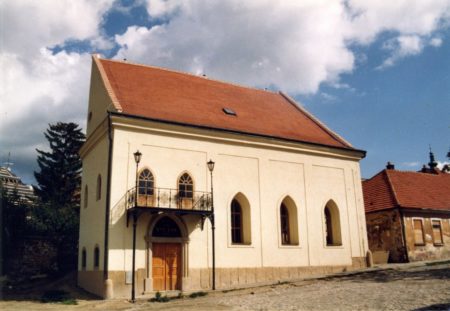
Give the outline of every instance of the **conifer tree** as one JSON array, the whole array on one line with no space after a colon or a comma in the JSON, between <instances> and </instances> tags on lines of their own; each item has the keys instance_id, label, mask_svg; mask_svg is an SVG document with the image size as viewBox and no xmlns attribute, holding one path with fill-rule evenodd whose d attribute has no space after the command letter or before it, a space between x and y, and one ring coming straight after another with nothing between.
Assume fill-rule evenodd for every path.
<instances>
[{"instance_id":1,"label":"conifer tree","mask_svg":"<svg viewBox=\"0 0 450 311\"><path fill-rule=\"evenodd\" d=\"M80 148L85 140L85 136L77 124L58 122L57 124L51 125L44 134L48 141L50 146L50 151L48 152L37 149L38 155L37 161L39 166L40 171L34 173L38 185L36 192L42 202L58 206L71 205L79 206L80 196L81 170L82 163L78 153Z\"/></svg>"},{"instance_id":2,"label":"conifer tree","mask_svg":"<svg viewBox=\"0 0 450 311\"><path fill-rule=\"evenodd\" d=\"M39 235L46 236L55 245L57 252L57 269L62 272L76 268L78 240L80 197L81 171L82 163L78 153L85 140L85 136L77 124L59 122L54 125L49 125L49 129L44 134L50 145L50 151L37 150L38 154L37 160L40 170L34 174L38 184L35 191L39 198L37 206L31 209L31 219L30 224L34 232Z\"/></svg>"}]
</instances>

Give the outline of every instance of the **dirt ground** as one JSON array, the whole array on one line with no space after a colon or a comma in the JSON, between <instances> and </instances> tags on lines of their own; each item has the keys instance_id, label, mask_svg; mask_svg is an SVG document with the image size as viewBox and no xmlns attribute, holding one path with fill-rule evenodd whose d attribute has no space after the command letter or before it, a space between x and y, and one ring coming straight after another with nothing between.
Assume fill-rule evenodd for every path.
<instances>
[{"instance_id":1,"label":"dirt ground","mask_svg":"<svg viewBox=\"0 0 450 311\"><path fill-rule=\"evenodd\" d=\"M147 299L140 299L134 305L126 300L99 300L81 291L74 286L73 275L44 285L34 284L33 288L7 288L2 291L2 299L0 303L0 310L146 310L306 310L450 310L450 261L387 265L358 272L341 274L274 285L257 287L238 290L209 292L205 297L173 299L168 302L151 302ZM72 297L76 299L77 305L64 305L60 303L43 303L38 300L42 295L43 289L62 289L69 292Z\"/></svg>"}]
</instances>

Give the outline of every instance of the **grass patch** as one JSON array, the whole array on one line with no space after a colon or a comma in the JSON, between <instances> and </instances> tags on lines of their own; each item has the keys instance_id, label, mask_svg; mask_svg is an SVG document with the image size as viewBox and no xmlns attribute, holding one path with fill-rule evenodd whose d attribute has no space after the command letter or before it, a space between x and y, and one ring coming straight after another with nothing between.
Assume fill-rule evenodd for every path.
<instances>
[{"instance_id":1,"label":"grass patch","mask_svg":"<svg viewBox=\"0 0 450 311\"><path fill-rule=\"evenodd\" d=\"M159 292L160 291L156 292L155 297L150 299L151 302L160 302L162 303L167 302L171 299L170 298L166 296L168 295L162 296L163 295Z\"/></svg>"},{"instance_id":2,"label":"grass patch","mask_svg":"<svg viewBox=\"0 0 450 311\"><path fill-rule=\"evenodd\" d=\"M66 305L76 305L78 304L76 300L77 299L72 298L69 293L63 290L47 290L49 291L45 291L43 295L41 296L40 301L43 303L60 303Z\"/></svg>"},{"instance_id":3,"label":"grass patch","mask_svg":"<svg viewBox=\"0 0 450 311\"><path fill-rule=\"evenodd\" d=\"M196 292L192 293L187 297L192 298L202 297L207 295L207 293L202 291L198 291L200 292Z\"/></svg>"}]
</instances>

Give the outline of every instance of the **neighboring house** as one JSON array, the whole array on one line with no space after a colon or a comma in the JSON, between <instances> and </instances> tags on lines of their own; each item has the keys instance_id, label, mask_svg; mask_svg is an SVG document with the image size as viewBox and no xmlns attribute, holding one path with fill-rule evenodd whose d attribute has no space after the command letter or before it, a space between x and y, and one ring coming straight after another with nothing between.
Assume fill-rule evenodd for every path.
<instances>
[{"instance_id":1,"label":"neighboring house","mask_svg":"<svg viewBox=\"0 0 450 311\"><path fill-rule=\"evenodd\" d=\"M389 262L402 262L446 258L450 258L450 174L438 169L435 162L431 159L429 168L425 167L419 172L397 171L392 164L388 163L387 168L378 173L370 179L363 181L363 186L369 247L374 255L374 260L383 252L389 255Z\"/></svg>"},{"instance_id":2,"label":"neighboring house","mask_svg":"<svg viewBox=\"0 0 450 311\"><path fill-rule=\"evenodd\" d=\"M5 190L8 195L17 195L18 199L27 204L32 204L34 199L36 198L33 187L29 185L24 184L20 178L13 173L9 167L0 167L0 187Z\"/></svg>"},{"instance_id":3,"label":"neighboring house","mask_svg":"<svg viewBox=\"0 0 450 311\"><path fill-rule=\"evenodd\" d=\"M78 285L102 297L129 297L133 287L133 269L136 273L135 281L136 295L157 291L229 288L250 284L299 278L308 275L364 267L368 249L359 162L366 152L354 148L307 112L285 94L245 87L164 69L104 59L93 56L87 127L87 140L80 152L83 162L80 227ZM216 164L211 175L207 163L212 159ZM134 155L138 150L142 153L140 161L136 164ZM215 230L210 226L214 219Z\"/></svg>"}]
</instances>

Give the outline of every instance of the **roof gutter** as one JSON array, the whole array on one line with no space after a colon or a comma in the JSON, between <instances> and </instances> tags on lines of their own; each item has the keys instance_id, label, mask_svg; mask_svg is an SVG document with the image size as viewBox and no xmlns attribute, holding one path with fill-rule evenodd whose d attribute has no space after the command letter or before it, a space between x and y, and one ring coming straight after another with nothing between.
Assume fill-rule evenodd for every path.
<instances>
[{"instance_id":1,"label":"roof gutter","mask_svg":"<svg viewBox=\"0 0 450 311\"><path fill-rule=\"evenodd\" d=\"M108 264L109 252L109 227L110 209L110 205L111 197L110 199L111 189L111 182L112 160L112 149L113 143L112 130L111 113L112 112L108 111L108 144L109 142L108 151L108 165L106 197L105 223L104 250L104 264L103 277L105 281L109 278Z\"/></svg>"},{"instance_id":2,"label":"roof gutter","mask_svg":"<svg viewBox=\"0 0 450 311\"><path fill-rule=\"evenodd\" d=\"M313 146L330 148L340 150L359 153L360 159L365 158L366 154L366 150L355 149L351 147L341 147L323 144L291 139L268 135L251 133L240 131L228 129L218 128L209 126L201 125L188 124L179 122L153 118L119 112L115 112L111 111L110 114L115 116L119 116L132 119L142 120L155 122L165 124L175 125L180 126L221 132L234 134L254 137L270 139L275 140L280 140L285 142L296 143L300 143Z\"/></svg>"}]
</instances>

